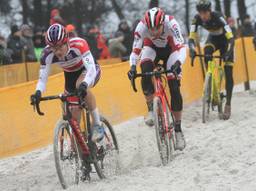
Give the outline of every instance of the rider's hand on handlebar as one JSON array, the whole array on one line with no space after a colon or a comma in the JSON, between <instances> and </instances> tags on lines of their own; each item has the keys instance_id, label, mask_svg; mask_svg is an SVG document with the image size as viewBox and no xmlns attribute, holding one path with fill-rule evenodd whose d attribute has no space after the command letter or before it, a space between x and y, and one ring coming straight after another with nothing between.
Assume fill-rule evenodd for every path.
<instances>
[{"instance_id":1,"label":"rider's hand on handlebar","mask_svg":"<svg viewBox=\"0 0 256 191\"><path fill-rule=\"evenodd\" d=\"M194 48L190 48L189 50L189 54L190 58L194 59L196 55L196 50Z\"/></svg>"},{"instance_id":2,"label":"rider's hand on handlebar","mask_svg":"<svg viewBox=\"0 0 256 191\"><path fill-rule=\"evenodd\" d=\"M78 97L84 98L87 94L87 88L88 86L86 82L82 82L79 86L78 91Z\"/></svg>"},{"instance_id":3,"label":"rider's hand on handlebar","mask_svg":"<svg viewBox=\"0 0 256 191\"><path fill-rule=\"evenodd\" d=\"M178 79L181 79L181 73L182 71L181 66L181 62L177 60L174 64L175 65L172 65L171 69L173 72L171 74L173 73L174 77Z\"/></svg>"},{"instance_id":4,"label":"rider's hand on handlebar","mask_svg":"<svg viewBox=\"0 0 256 191\"><path fill-rule=\"evenodd\" d=\"M36 90L35 94L31 95L30 99L31 103L29 104L34 105L40 102L41 95L41 91L40 90Z\"/></svg>"},{"instance_id":5,"label":"rider's hand on handlebar","mask_svg":"<svg viewBox=\"0 0 256 191\"><path fill-rule=\"evenodd\" d=\"M137 73L136 69L136 65L132 65L128 73L128 77L130 81L131 80L134 79Z\"/></svg>"}]
</instances>

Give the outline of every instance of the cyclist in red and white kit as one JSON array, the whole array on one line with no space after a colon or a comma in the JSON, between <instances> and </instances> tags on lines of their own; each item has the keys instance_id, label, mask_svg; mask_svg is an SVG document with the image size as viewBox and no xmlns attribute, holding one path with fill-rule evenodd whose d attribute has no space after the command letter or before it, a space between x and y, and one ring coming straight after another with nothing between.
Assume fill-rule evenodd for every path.
<instances>
[{"instance_id":1,"label":"cyclist in red and white kit","mask_svg":"<svg viewBox=\"0 0 256 191\"><path fill-rule=\"evenodd\" d=\"M140 65L142 73L148 72L152 72L154 68L154 64L161 60L163 60L165 68L168 70L174 70L178 75L177 79L173 73L168 74L167 76L171 97L171 106L173 110L173 114L175 119L175 128L177 144L177 149L182 150L185 148L185 141L181 126L181 120L183 104L182 97L180 90L180 81L182 73L181 66L184 62L186 58L186 49L179 24L178 23L173 16L166 15L162 9L155 7L146 12L143 20L139 22L135 30L134 37L133 50L130 56L130 71L127 73L130 80L136 75L136 66L140 58ZM142 77L142 87L148 108L148 114L144 122L151 127L153 124L153 106L154 88L151 77Z\"/></svg>"},{"instance_id":2,"label":"cyclist in red and white kit","mask_svg":"<svg viewBox=\"0 0 256 191\"><path fill-rule=\"evenodd\" d=\"M46 35L46 41L47 45L44 49L41 58L40 65L39 80L36 87L36 92L31 97L31 104L34 104L40 101L41 94L45 90L48 77L50 70L52 64L56 64L60 66L64 71L65 83L65 93L71 93L78 90L78 95L84 97L92 117L93 129L92 136L92 140L96 142L102 139L104 135L104 129L101 124L99 112L96 106L96 100L90 89L95 86L100 78L101 71L100 67L94 59L90 51L90 49L87 43L84 39L78 37L70 39L69 38L64 26L57 24L53 24L48 28ZM81 112L79 108L72 108L72 114L79 122Z\"/></svg>"}]
</instances>

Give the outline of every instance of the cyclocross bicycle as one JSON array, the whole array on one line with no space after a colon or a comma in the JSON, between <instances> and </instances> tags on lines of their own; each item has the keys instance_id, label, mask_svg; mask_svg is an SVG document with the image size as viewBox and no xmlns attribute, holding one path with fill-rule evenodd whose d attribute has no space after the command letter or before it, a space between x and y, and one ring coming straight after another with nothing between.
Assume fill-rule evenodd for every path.
<instances>
[{"instance_id":1,"label":"cyclocross bicycle","mask_svg":"<svg viewBox=\"0 0 256 191\"><path fill-rule=\"evenodd\" d=\"M221 90L221 86L223 79L224 72L222 66L222 57L220 56L210 56L213 58L212 61L208 61L208 65L207 70L205 77L203 92L202 103L202 122L205 123L209 120L209 116L211 108L213 111L216 105L218 109L219 118L222 119L223 111L223 105L225 96L223 92ZM200 57L204 58L208 55L196 55L196 57ZM215 63L214 59L218 59L219 63ZM193 66L194 59L192 59L191 64Z\"/></svg>"},{"instance_id":2,"label":"cyclocross bicycle","mask_svg":"<svg viewBox=\"0 0 256 191\"><path fill-rule=\"evenodd\" d=\"M78 98L74 92L73 94L63 94L52 96L42 97L39 101L44 101L60 99L62 103L63 115L61 120L59 120L55 128L54 135L53 149L54 153L55 164L60 183L64 189L73 184L78 184L80 179L83 181L92 179L91 178L90 174L94 172L93 170L95 169L100 179L107 177L114 171L118 162L116 159L119 149L116 137L113 129L110 123L102 115L100 119L105 130L105 137L98 143L94 143L91 139L91 124L90 115L86 105L82 98ZM80 124L72 116L71 109L75 107L79 107L83 110L82 114L85 119L83 126L84 132L80 129ZM39 102L34 105L34 107L39 115L45 115L40 111ZM94 169L92 167L93 164Z\"/></svg>"},{"instance_id":3,"label":"cyclocross bicycle","mask_svg":"<svg viewBox=\"0 0 256 191\"><path fill-rule=\"evenodd\" d=\"M135 76L131 81L132 85L134 91L137 92L135 81L136 77L150 76L154 78L154 83L155 93L153 101L154 124L155 128L156 138L161 161L163 165L166 165L173 157L174 152L176 143L174 127L174 118L172 112L171 106L166 94L165 89L167 83L166 74L173 73L173 70L164 70L163 66L157 63L156 68L153 72L149 72L137 74Z\"/></svg>"}]
</instances>

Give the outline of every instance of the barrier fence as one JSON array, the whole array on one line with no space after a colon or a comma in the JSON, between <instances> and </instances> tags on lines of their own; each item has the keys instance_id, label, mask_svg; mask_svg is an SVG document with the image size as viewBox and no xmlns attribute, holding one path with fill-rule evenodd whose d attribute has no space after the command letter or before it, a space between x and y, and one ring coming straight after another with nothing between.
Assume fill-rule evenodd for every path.
<instances>
[{"instance_id":1,"label":"barrier fence","mask_svg":"<svg viewBox=\"0 0 256 191\"><path fill-rule=\"evenodd\" d=\"M48 145L53 142L53 130L57 121L61 116L61 112L60 103L57 101L41 102L41 108L46 114L42 117L37 115L33 110L29 102L30 95L35 92L36 81L28 82L3 88L0 88L0 98L1 102L0 107L0 158L14 155ZM115 64L107 65L102 65L102 76L99 82L93 90L96 96L98 106L102 114L106 116L113 124L116 124L134 117L144 115L146 111L146 104L140 86L140 79L137 80L138 93L133 92L129 81L127 77L127 72L129 69L129 64L127 62ZM182 92L185 103L190 103L201 98L203 83L203 77L201 67L197 58L193 67L190 66L190 59L188 58L183 66ZM235 84L244 83L247 79L243 55L241 51L241 40L237 40L235 53L236 61L234 68L234 78ZM253 48L252 39L245 39L246 44L249 79L256 80L256 54ZM63 74L61 73L49 77L46 93L43 95L51 95L63 92L64 86L64 81ZM17 70L13 64L0 71L0 81L7 74L9 70Z\"/></svg>"}]
</instances>

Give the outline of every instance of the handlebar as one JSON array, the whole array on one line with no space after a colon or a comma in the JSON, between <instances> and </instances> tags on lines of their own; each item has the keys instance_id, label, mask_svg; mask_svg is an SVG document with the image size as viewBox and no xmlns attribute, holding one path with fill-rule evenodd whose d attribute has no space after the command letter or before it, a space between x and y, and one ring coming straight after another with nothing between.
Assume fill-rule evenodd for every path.
<instances>
[{"instance_id":1,"label":"handlebar","mask_svg":"<svg viewBox=\"0 0 256 191\"><path fill-rule=\"evenodd\" d=\"M196 54L191 60L191 65L193 68L194 64L194 59L197 57L204 58L208 56L210 56L214 59L223 59L223 57L222 56L218 56L206 55L200 54Z\"/></svg>"},{"instance_id":2,"label":"handlebar","mask_svg":"<svg viewBox=\"0 0 256 191\"><path fill-rule=\"evenodd\" d=\"M178 75L176 71L177 70L163 70L161 71L155 71L151 72L139 73L134 76L135 77L131 79L131 84L133 88L134 91L137 92L136 84L135 83L135 79L139 77L152 76L159 77L163 74L173 73L173 75L174 73L176 80Z\"/></svg>"},{"instance_id":3,"label":"handlebar","mask_svg":"<svg viewBox=\"0 0 256 191\"><path fill-rule=\"evenodd\" d=\"M77 96L77 93L69 93L67 94L63 94L51 96L41 97L39 101L39 102L35 103L33 106L37 113L42 116L43 115L45 114L41 111L40 107L40 101L47 101L51 100L60 99L62 101L66 101L66 100L68 97Z\"/></svg>"}]
</instances>

